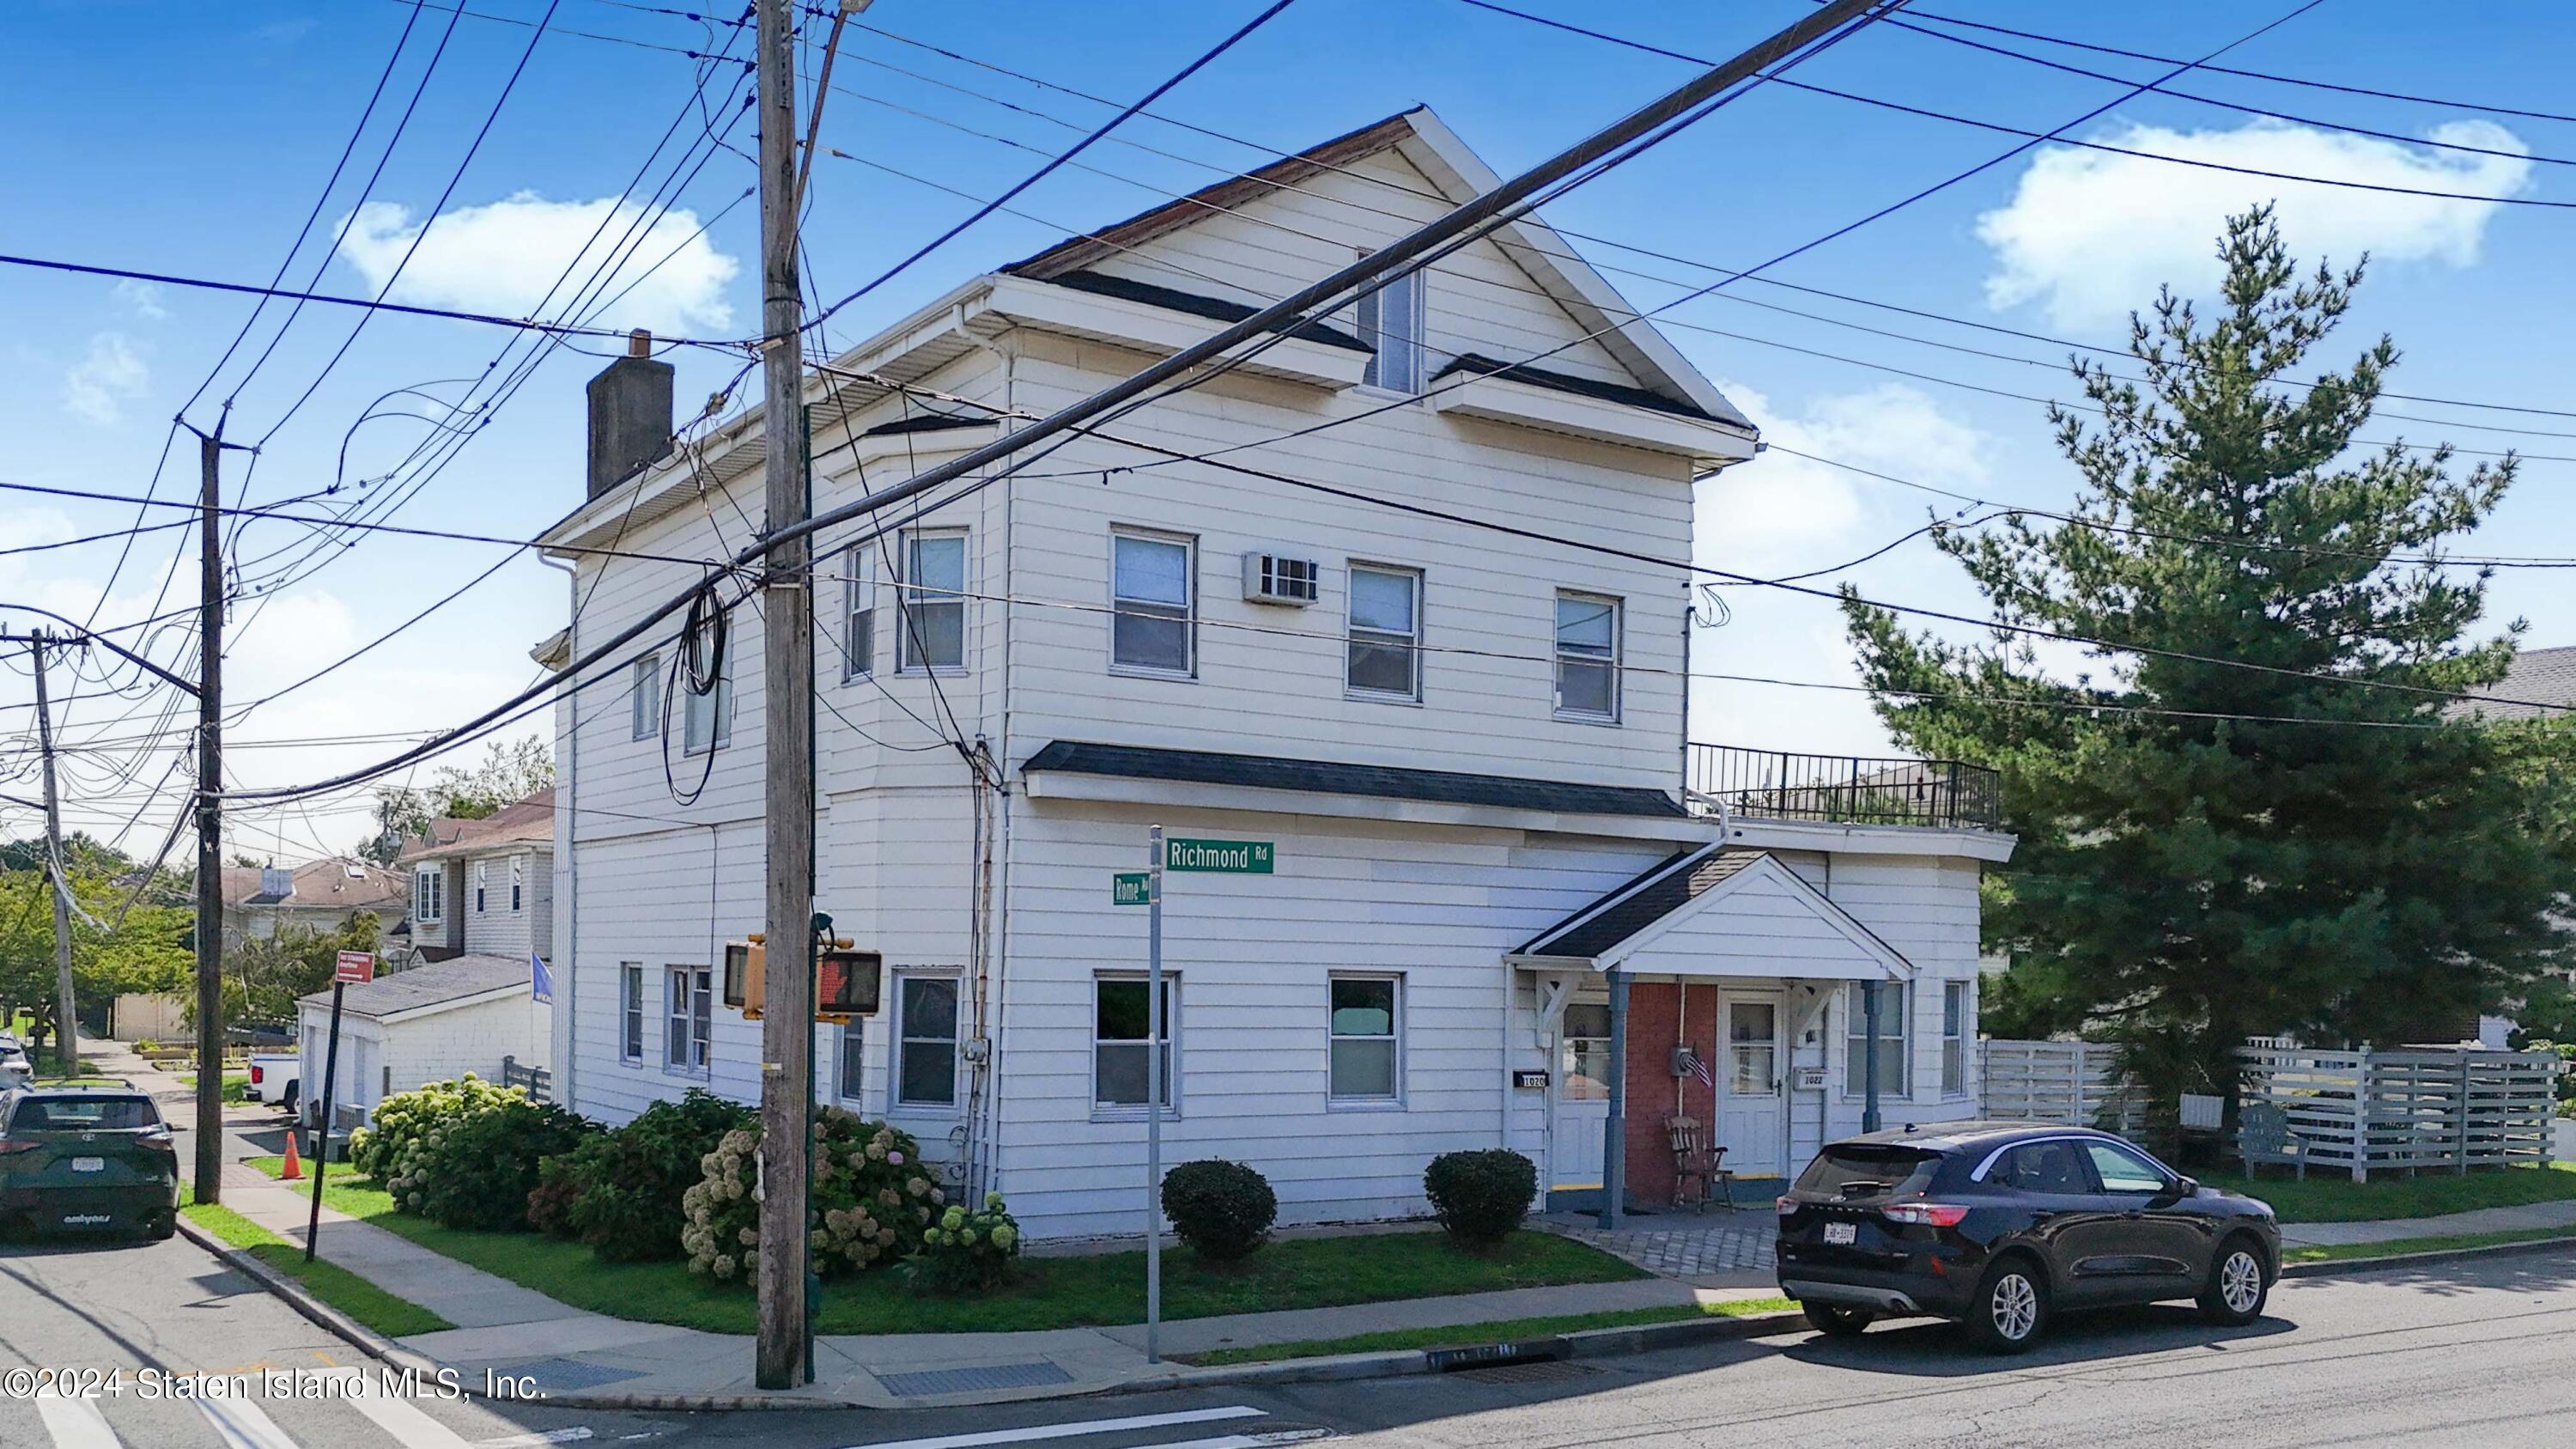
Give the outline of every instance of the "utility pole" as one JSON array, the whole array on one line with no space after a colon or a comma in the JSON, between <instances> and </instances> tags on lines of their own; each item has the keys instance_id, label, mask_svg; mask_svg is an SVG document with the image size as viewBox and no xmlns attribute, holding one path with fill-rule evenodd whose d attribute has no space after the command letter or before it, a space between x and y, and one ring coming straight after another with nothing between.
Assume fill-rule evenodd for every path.
<instances>
[{"instance_id":1,"label":"utility pole","mask_svg":"<svg viewBox=\"0 0 2576 1449\"><path fill-rule=\"evenodd\" d=\"M222 1099L223 1028L220 989L223 942L221 879L221 637L224 602L222 584L220 470L222 425L219 420L213 435L200 435L201 493L201 575L197 814L198 857L196 875L196 1018L197 1060L194 1190L198 1202L218 1202L224 1153Z\"/></svg>"},{"instance_id":2,"label":"utility pole","mask_svg":"<svg viewBox=\"0 0 2576 1449\"><path fill-rule=\"evenodd\" d=\"M761 1389L784 1389L812 1380L808 1283L808 1235L814 972L813 616L808 564L812 545L801 533L768 552L763 584L766 921L761 1070L761 1122L756 1381ZM757 62L763 303L766 530L802 525L809 511L802 387L793 13L788 0L757 0Z\"/></svg>"},{"instance_id":3,"label":"utility pole","mask_svg":"<svg viewBox=\"0 0 2576 1449\"><path fill-rule=\"evenodd\" d=\"M51 730L45 651L50 638L44 630L37 630L32 641L38 731L43 772L43 792L48 854L46 873L53 898L53 917L58 995L58 1014L55 1039L58 1058L66 1075L79 1075L79 1035L73 987L71 927L67 897L70 886L62 874L63 850L59 814L57 774Z\"/></svg>"}]
</instances>

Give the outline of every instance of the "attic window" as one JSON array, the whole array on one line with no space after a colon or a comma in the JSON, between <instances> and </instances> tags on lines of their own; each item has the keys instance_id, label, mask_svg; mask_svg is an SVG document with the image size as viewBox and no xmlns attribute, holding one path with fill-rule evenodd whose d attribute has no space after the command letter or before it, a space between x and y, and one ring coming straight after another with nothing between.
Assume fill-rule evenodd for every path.
<instances>
[{"instance_id":1,"label":"attic window","mask_svg":"<svg viewBox=\"0 0 2576 1449\"><path fill-rule=\"evenodd\" d=\"M1375 351L1361 378L1364 385L1412 395L1421 391L1424 373L1424 293L1422 272L1410 269L1387 281L1383 286L1356 299L1356 329L1362 341Z\"/></svg>"}]
</instances>

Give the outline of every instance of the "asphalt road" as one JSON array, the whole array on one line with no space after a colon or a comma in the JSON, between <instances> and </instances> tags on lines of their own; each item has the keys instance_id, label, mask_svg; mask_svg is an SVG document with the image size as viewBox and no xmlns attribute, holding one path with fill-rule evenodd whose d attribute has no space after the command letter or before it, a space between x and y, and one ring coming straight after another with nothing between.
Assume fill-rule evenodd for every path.
<instances>
[{"instance_id":1,"label":"asphalt road","mask_svg":"<svg viewBox=\"0 0 2576 1449\"><path fill-rule=\"evenodd\" d=\"M2018 1360L1982 1357L1940 1324L1887 1324L1850 1343L1799 1334L1572 1364L1528 1365L1438 1377L1136 1395L918 1413L625 1414L479 1402L310 1400L262 1393L227 1402L146 1395L139 1371L255 1373L263 1369L347 1370L362 1362L353 1352L184 1240L152 1245L0 1245L0 1390L13 1366L125 1371L123 1394L41 1402L0 1392L0 1445L8 1448L427 1449L556 1443L935 1449L1038 1443L1070 1449L1242 1449L1328 1437L1385 1449L1547 1449L1767 1445L2122 1445L2567 1444L2576 1417L2576 1249L2286 1283L2268 1318L2243 1330L2209 1330L2184 1307L2061 1317L2051 1340Z\"/></svg>"}]
</instances>

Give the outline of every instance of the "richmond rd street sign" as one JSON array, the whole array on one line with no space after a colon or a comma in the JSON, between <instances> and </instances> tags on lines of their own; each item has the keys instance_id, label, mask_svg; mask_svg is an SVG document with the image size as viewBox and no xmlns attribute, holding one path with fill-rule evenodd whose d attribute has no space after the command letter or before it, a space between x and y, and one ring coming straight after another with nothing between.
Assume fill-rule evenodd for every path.
<instances>
[{"instance_id":1,"label":"richmond rd street sign","mask_svg":"<svg viewBox=\"0 0 2576 1449\"><path fill-rule=\"evenodd\" d=\"M1166 841L1164 866L1169 871L1264 874L1273 873L1275 858L1275 842L1182 838L1174 837Z\"/></svg>"}]
</instances>

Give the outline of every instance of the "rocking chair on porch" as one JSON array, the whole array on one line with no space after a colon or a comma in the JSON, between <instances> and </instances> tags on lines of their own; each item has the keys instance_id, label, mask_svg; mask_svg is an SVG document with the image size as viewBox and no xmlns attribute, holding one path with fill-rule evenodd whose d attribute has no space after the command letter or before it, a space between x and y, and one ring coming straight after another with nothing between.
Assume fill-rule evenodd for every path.
<instances>
[{"instance_id":1,"label":"rocking chair on porch","mask_svg":"<svg viewBox=\"0 0 2576 1449\"><path fill-rule=\"evenodd\" d=\"M1730 1212L1736 1207L1732 1200L1732 1171L1721 1164L1726 1148L1707 1144L1702 1123L1688 1116L1671 1116L1666 1119L1668 1138L1673 1155L1675 1178L1673 1206L1705 1211L1713 1197Z\"/></svg>"}]
</instances>

